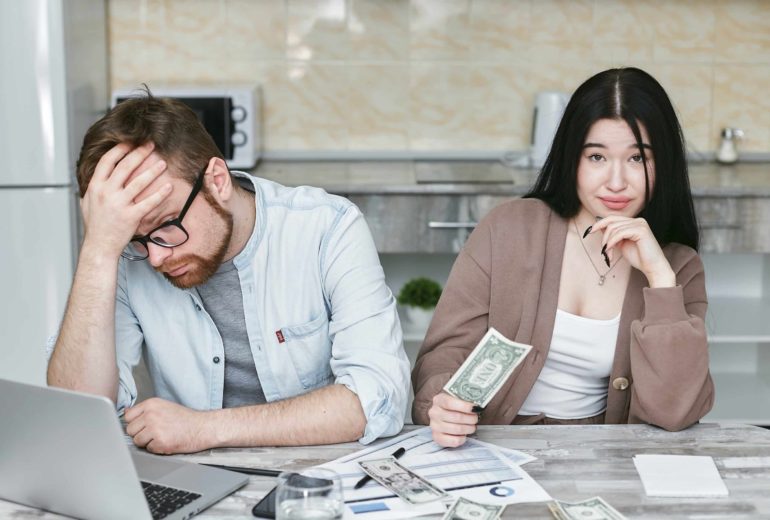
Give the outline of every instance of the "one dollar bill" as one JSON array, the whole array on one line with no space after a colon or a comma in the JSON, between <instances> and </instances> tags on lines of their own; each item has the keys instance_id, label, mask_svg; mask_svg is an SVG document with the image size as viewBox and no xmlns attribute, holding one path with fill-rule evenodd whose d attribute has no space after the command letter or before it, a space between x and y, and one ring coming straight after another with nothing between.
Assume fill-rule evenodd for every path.
<instances>
[{"instance_id":1,"label":"one dollar bill","mask_svg":"<svg viewBox=\"0 0 770 520\"><path fill-rule=\"evenodd\" d=\"M382 485L410 504L420 504L440 499L448 496L445 492L420 476L398 463L394 457L363 461L359 461L359 464L365 472Z\"/></svg>"},{"instance_id":2,"label":"one dollar bill","mask_svg":"<svg viewBox=\"0 0 770 520\"><path fill-rule=\"evenodd\" d=\"M554 516L558 520L626 520L625 517L616 510L601 498L597 496L577 503L571 503L556 501L550 502L548 506Z\"/></svg>"},{"instance_id":3,"label":"one dollar bill","mask_svg":"<svg viewBox=\"0 0 770 520\"><path fill-rule=\"evenodd\" d=\"M444 387L445 391L458 398L482 407L486 406L500 389L514 370L524 359L531 350L532 346L511 341L491 327L476 346L469 356Z\"/></svg>"},{"instance_id":4,"label":"one dollar bill","mask_svg":"<svg viewBox=\"0 0 770 520\"><path fill-rule=\"evenodd\" d=\"M459 496L455 501L450 508L442 518L442 520L495 520L499 519L506 505L490 505L475 502Z\"/></svg>"}]
</instances>

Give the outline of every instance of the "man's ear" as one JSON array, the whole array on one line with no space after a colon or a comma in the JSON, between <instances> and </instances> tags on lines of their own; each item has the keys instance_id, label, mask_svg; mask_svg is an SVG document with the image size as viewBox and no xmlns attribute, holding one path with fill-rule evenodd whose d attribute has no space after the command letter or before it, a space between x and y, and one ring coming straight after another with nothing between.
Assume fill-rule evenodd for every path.
<instances>
[{"instance_id":1,"label":"man's ear","mask_svg":"<svg viewBox=\"0 0 770 520\"><path fill-rule=\"evenodd\" d=\"M208 163L204 179L205 186L209 193L222 205L231 198L233 191L232 180L228 169L224 160L218 157L212 157Z\"/></svg>"}]
</instances>

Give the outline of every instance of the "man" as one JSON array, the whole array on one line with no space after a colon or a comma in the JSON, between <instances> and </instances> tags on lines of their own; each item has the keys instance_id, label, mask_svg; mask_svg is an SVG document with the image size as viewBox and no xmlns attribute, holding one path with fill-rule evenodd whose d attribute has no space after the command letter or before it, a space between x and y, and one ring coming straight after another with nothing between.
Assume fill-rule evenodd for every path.
<instances>
[{"instance_id":1,"label":"man","mask_svg":"<svg viewBox=\"0 0 770 520\"><path fill-rule=\"evenodd\" d=\"M360 211L351 202L311 187L289 188L228 169L219 151L192 111L180 102L148 96L124 101L91 127L85 137L77 167L85 234L65 316L48 365L48 384L106 396L122 411L135 445L157 453L193 452L219 446L306 445L360 440L365 444L381 436L397 434L403 424L409 387L409 363L404 352L394 299L386 284L373 241ZM143 354L158 397L136 404L137 391L131 371Z\"/></svg>"}]
</instances>

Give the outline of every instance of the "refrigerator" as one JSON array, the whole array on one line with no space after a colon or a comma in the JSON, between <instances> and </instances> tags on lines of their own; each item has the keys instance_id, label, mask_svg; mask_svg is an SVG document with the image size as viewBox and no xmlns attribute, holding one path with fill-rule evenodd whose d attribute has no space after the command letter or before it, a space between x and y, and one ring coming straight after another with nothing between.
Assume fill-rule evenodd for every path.
<instances>
[{"instance_id":1,"label":"refrigerator","mask_svg":"<svg viewBox=\"0 0 770 520\"><path fill-rule=\"evenodd\" d=\"M75 179L75 164L84 133L89 126L104 113L108 104L106 9L104 0L26 0L0 2L0 378L45 385L45 340L57 331L62 317L74 272L81 229Z\"/></svg>"}]
</instances>

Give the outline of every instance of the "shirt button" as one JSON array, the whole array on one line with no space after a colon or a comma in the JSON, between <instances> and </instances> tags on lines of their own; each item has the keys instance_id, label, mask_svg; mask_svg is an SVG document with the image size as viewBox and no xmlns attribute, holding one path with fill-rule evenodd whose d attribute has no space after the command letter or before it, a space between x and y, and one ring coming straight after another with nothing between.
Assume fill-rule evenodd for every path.
<instances>
[{"instance_id":1,"label":"shirt button","mask_svg":"<svg viewBox=\"0 0 770 520\"><path fill-rule=\"evenodd\" d=\"M629 380L627 378L623 377L619 377L615 379L614 379L612 383L612 385L614 389L622 391L628 388L629 384Z\"/></svg>"},{"instance_id":2,"label":"shirt button","mask_svg":"<svg viewBox=\"0 0 770 520\"><path fill-rule=\"evenodd\" d=\"M201 311L202 309L200 305L196 304L195 303L195 307L197 311Z\"/></svg>"},{"instance_id":3,"label":"shirt button","mask_svg":"<svg viewBox=\"0 0 770 520\"><path fill-rule=\"evenodd\" d=\"M220 362L220 358L217 356L216 355L213 359L213 361L215 364L219 364Z\"/></svg>"}]
</instances>

